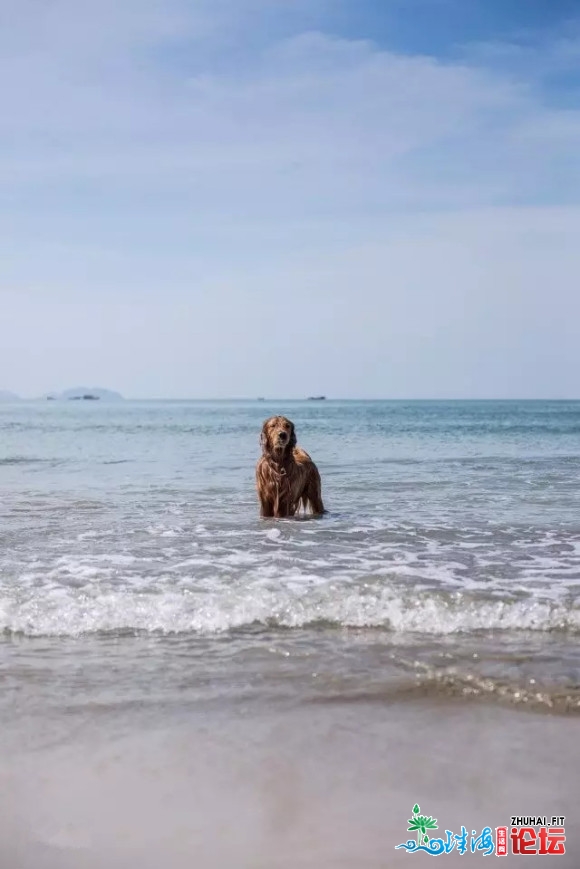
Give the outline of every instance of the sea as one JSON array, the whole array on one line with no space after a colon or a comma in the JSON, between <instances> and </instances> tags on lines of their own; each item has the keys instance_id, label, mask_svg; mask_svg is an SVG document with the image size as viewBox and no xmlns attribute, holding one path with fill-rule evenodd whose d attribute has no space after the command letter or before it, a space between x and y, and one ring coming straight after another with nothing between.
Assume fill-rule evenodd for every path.
<instances>
[{"instance_id":1,"label":"sea","mask_svg":"<svg viewBox=\"0 0 580 869\"><path fill-rule=\"evenodd\" d=\"M580 822L569 813L578 802L580 711L580 402L566 401L235 401L20 402L0 405L0 863L1 869L169 867L399 867L416 858L394 847L408 838L407 820L416 801L460 828L510 823L508 815L568 815L568 852L556 865L580 866ZM321 518L260 520L254 478L262 421L274 413L288 415L320 471L327 514Z\"/></svg>"}]
</instances>

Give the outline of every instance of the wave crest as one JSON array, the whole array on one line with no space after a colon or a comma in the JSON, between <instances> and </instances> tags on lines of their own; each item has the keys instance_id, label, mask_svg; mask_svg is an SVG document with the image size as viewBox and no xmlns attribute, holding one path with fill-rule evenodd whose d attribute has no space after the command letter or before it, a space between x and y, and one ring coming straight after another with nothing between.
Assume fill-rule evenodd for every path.
<instances>
[{"instance_id":1,"label":"wave crest","mask_svg":"<svg viewBox=\"0 0 580 869\"><path fill-rule=\"evenodd\" d=\"M109 589L87 592L87 588L30 589L16 596L0 597L0 631L31 636L75 636L105 632L127 631L172 634L192 633L213 634L259 625L269 628L301 628L322 623L343 628L372 628L429 635L444 635L494 630L509 631L557 631L580 632L580 606L533 597L514 600L493 599L462 592L448 593L433 591L415 592L390 588L332 587L298 588L294 586L274 589L247 587L241 589L223 588L218 591Z\"/></svg>"}]
</instances>

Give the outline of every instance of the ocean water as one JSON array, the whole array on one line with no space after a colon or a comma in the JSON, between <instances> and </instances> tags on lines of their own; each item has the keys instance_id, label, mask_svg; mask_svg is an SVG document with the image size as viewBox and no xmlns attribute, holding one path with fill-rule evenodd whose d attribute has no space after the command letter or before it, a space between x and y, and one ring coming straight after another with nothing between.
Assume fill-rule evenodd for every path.
<instances>
[{"instance_id":1,"label":"ocean water","mask_svg":"<svg viewBox=\"0 0 580 869\"><path fill-rule=\"evenodd\" d=\"M580 712L580 402L216 402L23 403L0 406L0 678L1 754L39 751L105 731L109 740L190 722L266 720L270 714L305 722L335 707L372 709L382 722L397 709L400 720L419 703L429 717L449 703L458 715L491 716L515 709L519 722L571 719ZM309 451L320 469L328 514L320 520L259 520L253 475L262 420L276 412L294 420L300 444ZM540 809L519 803L512 813L538 813ZM552 815L563 808L552 804L541 809ZM386 865L362 860L339 865Z\"/></svg>"},{"instance_id":2,"label":"ocean water","mask_svg":"<svg viewBox=\"0 0 580 869\"><path fill-rule=\"evenodd\" d=\"M169 695L187 671L192 696L242 690L258 696L387 691L393 689L452 691L571 711L580 708L580 403L564 402L331 402L222 402L11 405L0 408L0 475L1 487L0 607L1 655L24 700L23 663L38 649L50 648L51 685L70 679L81 652L92 659L117 661L121 671L111 691L140 695L139 674L131 663L147 651L147 669L159 666ZM300 441L320 465L328 516L318 521L260 521L253 479L261 421L278 410L294 419Z\"/></svg>"}]
</instances>

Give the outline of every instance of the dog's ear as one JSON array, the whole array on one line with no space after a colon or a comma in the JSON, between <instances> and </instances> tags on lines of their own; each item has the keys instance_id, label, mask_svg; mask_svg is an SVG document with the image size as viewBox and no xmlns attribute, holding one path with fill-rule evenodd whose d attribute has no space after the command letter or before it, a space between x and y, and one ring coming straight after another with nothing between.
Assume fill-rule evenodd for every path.
<instances>
[{"instance_id":1,"label":"dog's ear","mask_svg":"<svg viewBox=\"0 0 580 869\"><path fill-rule=\"evenodd\" d=\"M292 422L291 425L291 429L289 441L289 447L290 449L294 449L296 447L297 443L297 438L294 424Z\"/></svg>"},{"instance_id":2,"label":"dog's ear","mask_svg":"<svg viewBox=\"0 0 580 869\"><path fill-rule=\"evenodd\" d=\"M268 428L269 420L266 420L263 424L260 437L260 446L264 454L268 451L269 447Z\"/></svg>"}]
</instances>

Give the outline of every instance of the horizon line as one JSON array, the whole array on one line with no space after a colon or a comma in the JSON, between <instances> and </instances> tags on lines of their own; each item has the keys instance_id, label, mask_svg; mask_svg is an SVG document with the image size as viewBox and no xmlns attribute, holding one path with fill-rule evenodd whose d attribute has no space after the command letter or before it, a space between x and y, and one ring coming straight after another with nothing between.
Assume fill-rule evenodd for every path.
<instances>
[{"instance_id":1,"label":"horizon line","mask_svg":"<svg viewBox=\"0 0 580 869\"><path fill-rule=\"evenodd\" d=\"M549 402L580 401L580 397L563 396L557 397L529 397L513 396L507 397L487 396L483 397L455 396L421 397L390 397L324 396L323 398L295 397L209 396L205 397L163 396L149 396L145 397L125 396L119 394L118 398L109 399L105 397L97 399L107 404L144 401L151 402L247 402L259 403L290 402L310 403L319 404L327 402L342 402L347 401L358 402L440 402L446 401L468 402ZM46 395L27 397L14 394L14 399L9 398L0 402L6 404L24 402L45 402L49 400ZM69 403L72 399L55 397L54 402L58 404Z\"/></svg>"}]
</instances>

